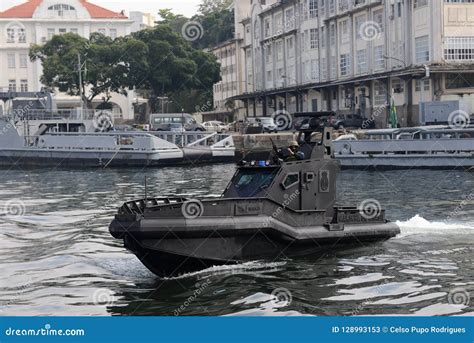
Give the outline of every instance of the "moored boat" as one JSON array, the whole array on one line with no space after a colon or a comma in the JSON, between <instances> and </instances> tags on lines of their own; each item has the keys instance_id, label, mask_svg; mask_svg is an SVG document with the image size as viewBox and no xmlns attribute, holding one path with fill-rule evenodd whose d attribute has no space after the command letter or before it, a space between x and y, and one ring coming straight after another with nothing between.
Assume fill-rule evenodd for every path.
<instances>
[{"instance_id":1,"label":"moored boat","mask_svg":"<svg viewBox=\"0 0 474 343\"><path fill-rule=\"evenodd\" d=\"M474 165L474 128L452 128L448 126L427 126L421 127L395 129L358 131L351 135L344 136L334 142L334 157L340 161L342 168L351 169L401 169L405 168L456 169L471 169Z\"/></svg>"}]
</instances>

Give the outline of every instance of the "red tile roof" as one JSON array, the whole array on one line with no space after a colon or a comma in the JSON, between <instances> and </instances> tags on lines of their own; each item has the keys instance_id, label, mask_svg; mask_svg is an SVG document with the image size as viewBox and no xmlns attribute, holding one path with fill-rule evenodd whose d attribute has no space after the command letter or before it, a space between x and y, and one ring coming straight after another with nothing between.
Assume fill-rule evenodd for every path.
<instances>
[{"instance_id":1,"label":"red tile roof","mask_svg":"<svg viewBox=\"0 0 474 343\"><path fill-rule=\"evenodd\" d=\"M32 18L34 13L39 5L40 6L43 0L28 0L27 2L10 8L0 13L0 18ZM79 0L89 13L92 19L101 19L105 18L112 19L128 19L124 14L115 12L109 10L94 4L90 3L86 0ZM60 0L57 1L60 3Z\"/></svg>"}]
</instances>

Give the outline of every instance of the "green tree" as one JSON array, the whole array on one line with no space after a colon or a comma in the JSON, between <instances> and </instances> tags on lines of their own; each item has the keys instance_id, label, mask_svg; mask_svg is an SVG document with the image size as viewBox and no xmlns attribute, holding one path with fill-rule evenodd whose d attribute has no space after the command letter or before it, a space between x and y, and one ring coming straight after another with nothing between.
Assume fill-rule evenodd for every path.
<instances>
[{"instance_id":1,"label":"green tree","mask_svg":"<svg viewBox=\"0 0 474 343\"><path fill-rule=\"evenodd\" d=\"M150 104L153 110L158 110L157 105L156 98L160 96L167 96L172 98L174 94L182 93L183 91L204 93L206 98L208 98L214 84L220 80L220 67L214 55L206 52L194 49L181 35L173 30L169 25L161 24L153 29L145 30L138 32L133 35L134 38L141 41L147 45L148 49L147 57L149 68L146 76L142 83L136 87L150 90ZM191 100L182 106L186 111L191 111L193 107ZM175 100L175 104L182 103Z\"/></svg>"},{"instance_id":2,"label":"green tree","mask_svg":"<svg viewBox=\"0 0 474 343\"><path fill-rule=\"evenodd\" d=\"M55 36L45 45L34 45L30 50L30 57L31 61L40 60L43 66L43 74L40 79L42 83L53 88L58 88L70 95L77 96L82 88L84 102L90 107L92 101L99 95L104 96L107 103L110 99L112 93L127 95L127 89L131 88L140 80L144 78L147 72L147 61L144 57L147 53L147 45L130 37L118 39L114 41L110 38L98 33L91 34L90 41L75 34L69 33L68 34ZM83 70L82 75L82 85L79 81L79 57L80 55Z\"/></svg>"},{"instance_id":3,"label":"green tree","mask_svg":"<svg viewBox=\"0 0 474 343\"><path fill-rule=\"evenodd\" d=\"M227 9L232 5L233 1L234 0L202 0L198 8L198 12L202 15L205 16L214 13L222 11Z\"/></svg>"}]
</instances>

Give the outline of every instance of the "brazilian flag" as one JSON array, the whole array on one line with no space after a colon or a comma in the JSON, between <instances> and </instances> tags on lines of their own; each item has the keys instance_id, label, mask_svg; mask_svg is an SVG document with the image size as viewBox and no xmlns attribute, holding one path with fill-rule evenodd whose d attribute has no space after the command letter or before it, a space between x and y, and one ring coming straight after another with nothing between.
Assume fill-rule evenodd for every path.
<instances>
[{"instance_id":1,"label":"brazilian flag","mask_svg":"<svg viewBox=\"0 0 474 343\"><path fill-rule=\"evenodd\" d=\"M393 96L392 98L390 112L390 123L392 128L397 128L398 126L398 122L397 111L395 103Z\"/></svg>"}]
</instances>

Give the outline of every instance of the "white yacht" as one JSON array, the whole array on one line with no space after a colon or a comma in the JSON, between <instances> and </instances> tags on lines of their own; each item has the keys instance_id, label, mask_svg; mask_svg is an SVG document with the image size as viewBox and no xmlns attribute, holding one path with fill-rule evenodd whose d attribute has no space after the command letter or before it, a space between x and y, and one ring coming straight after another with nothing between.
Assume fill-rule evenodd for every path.
<instances>
[{"instance_id":1,"label":"white yacht","mask_svg":"<svg viewBox=\"0 0 474 343\"><path fill-rule=\"evenodd\" d=\"M334 156L340 161L343 168L363 169L372 168L382 169L411 168L456 169L472 169L474 165L474 128L461 128L457 129L446 126L427 126L411 128L378 130L357 131L352 134L344 136L333 142Z\"/></svg>"},{"instance_id":2,"label":"white yacht","mask_svg":"<svg viewBox=\"0 0 474 343\"><path fill-rule=\"evenodd\" d=\"M30 115L25 119L19 119L12 116L0 118L0 166L11 166L16 165L27 166L98 167L148 167L175 164L220 162L234 162L235 148L232 136L223 134L200 132L140 132L136 131L118 132L111 130L112 126L106 128L108 132L102 132L104 123L95 116L86 118L82 115L71 113L67 116L49 113Z\"/></svg>"}]
</instances>

